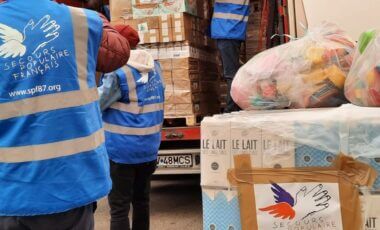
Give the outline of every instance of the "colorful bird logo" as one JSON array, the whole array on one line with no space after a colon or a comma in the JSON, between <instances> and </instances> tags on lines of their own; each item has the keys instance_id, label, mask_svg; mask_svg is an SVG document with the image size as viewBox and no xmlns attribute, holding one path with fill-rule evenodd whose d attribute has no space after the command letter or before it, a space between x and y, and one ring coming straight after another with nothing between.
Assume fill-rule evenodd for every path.
<instances>
[{"instance_id":1,"label":"colorful bird logo","mask_svg":"<svg viewBox=\"0 0 380 230\"><path fill-rule=\"evenodd\" d=\"M276 183L272 183L272 187L271 189L274 194L275 202L277 204L269 206L265 208L261 208L259 209L260 211L269 212L269 214L271 214L276 218L288 219L290 220L294 219L296 214L294 208L293 210L294 204L295 202L293 197L289 193Z\"/></svg>"},{"instance_id":2,"label":"colorful bird logo","mask_svg":"<svg viewBox=\"0 0 380 230\"><path fill-rule=\"evenodd\" d=\"M302 213L303 217L300 219L304 219L307 217L319 212L323 211L329 207L329 201L331 197L326 189L325 191L322 184L319 184L311 189L309 189L304 185L296 194L295 198L288 192L282 187L275 183L271 182L271 189L274 194L275 202L277 204L263 208L259 208L260 211L267 212L276 218L279 218L292 220L296 217L297 213Z\"/></svg>"}]
</instances>

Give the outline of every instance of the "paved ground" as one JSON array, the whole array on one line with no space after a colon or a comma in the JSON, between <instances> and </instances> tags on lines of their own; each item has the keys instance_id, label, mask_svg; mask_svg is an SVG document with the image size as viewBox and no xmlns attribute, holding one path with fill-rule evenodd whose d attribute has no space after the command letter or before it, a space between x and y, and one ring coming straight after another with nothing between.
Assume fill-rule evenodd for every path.
<instances>
[{"instance_id":1,"label":"paved ground","mask_svg":"<svg viewBox=\"0 0 380 230\"><path fill-rule=\"evenodd\" d=\"M162 178L153 181L152 184L151 207L151 230L198 230L202 229L201 191L199 185L199 178L190 177L192 178L175 177L177 178ZM109 208L106 200L104 199L99 202L95 218L96 224L96 230L109 230L109 213L108 215Z\"/></svg>"}]
</instances>

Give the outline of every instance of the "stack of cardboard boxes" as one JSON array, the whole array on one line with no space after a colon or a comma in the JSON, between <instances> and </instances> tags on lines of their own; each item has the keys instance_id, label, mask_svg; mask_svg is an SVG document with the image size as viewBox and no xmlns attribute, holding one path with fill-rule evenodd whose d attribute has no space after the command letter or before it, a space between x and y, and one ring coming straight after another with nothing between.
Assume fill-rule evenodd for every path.
<instances>
[{"instance_id":1,"label":"stack of cardboard boxes","mask_svg":"<svg viewBox=\"0 0 380 230\"><path fill-rule=\"evenodd\" d=\"M215 42L206 34L210 23L210 1L196 0L135 0L131 1L123 0L111 0L111 19L113 24L126 24L138 31L140 39L139 47L148 50L161 65L166 87L166 92L165 117L170 117L204 115L219 113L221 109L221 105L225 97L227 89L221 81L219 69L217 65L217 58Z\"/></svg>"},{"instance_id":2,"label":"stack of cardboard boxes","mask_svg":"<svg viewBox=\"0 0 380 230\"><path fill-rule=\"evenodd\" d=\"M211 39L207 36L205 34L208 24L207 20L184 13L178 13L174 14L168 14L135 19L129 19L119 18L112 23L126 24L129 25L139 32L140 44L143 45L160 43L179 42L187 41L192 45L198 47L213 47L214 44Z\"/></svg>"},{"instance_id":3,"label":"stack of cardboard boxes","mask_svg":"<svg viewBox=\"0 0 380 230\"><path fill-rule=\"evenodd\" d=\"M253 56L262 51L265 49L265 36L260 39L260 30L261 24L262 10L263 4L262 6L262 1L258 0L255 0L250 2L250 10L251 14L248 20L247 35L245 45L245 55L246 61L249 61ZM259 47L259 46L260 41L262 45L262 47Z\"/></svg>"}]
</instances>

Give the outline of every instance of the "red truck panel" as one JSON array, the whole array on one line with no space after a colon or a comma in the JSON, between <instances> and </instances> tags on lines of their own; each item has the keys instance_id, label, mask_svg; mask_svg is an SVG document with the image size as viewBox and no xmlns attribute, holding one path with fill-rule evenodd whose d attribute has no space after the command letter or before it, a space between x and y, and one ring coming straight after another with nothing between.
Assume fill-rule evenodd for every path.
<instances>
[{"instance_id":1,"label":"red truck panel","mask_svg":"<svg viewBox=\"0 0 380 230\"><path fill-rule=\"evenodd\" d=\"M168 128L164 128L162 132L162 141L169 141L188 140L200 140L200 126L195 126L191 127L178 127Z\"/></svg>"}]
</instances>

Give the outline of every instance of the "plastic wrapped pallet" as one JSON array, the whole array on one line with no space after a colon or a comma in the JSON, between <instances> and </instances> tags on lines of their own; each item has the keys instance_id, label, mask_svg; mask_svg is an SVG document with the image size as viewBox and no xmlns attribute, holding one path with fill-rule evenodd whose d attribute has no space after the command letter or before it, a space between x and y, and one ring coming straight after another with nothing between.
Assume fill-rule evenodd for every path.
<instances>
[{"instance_id":1,"label":"plastic wrapped pallet","mask_svg":"<svg viewBox=\"0 0 380 230\"><path fill-rule=\"evenodd\" d=\"M331 107L338 106L346 102L343 91L345 79L351 64L352 54L354 45L349 37L335 25L326 23L311 30L305 37L265 51L255 56L247 63L239 69L232 84L231 95L235 102L243 109L270 109L293 108L308 108Z\"/></svg>"},{"instance_id":2,"label":"plastic wrapped pallet","mask_svg":"<svg viewBox=\"0 0 380 230\"><path fill-rule=\"evenodd\" d=\"M277 219L268 213L275 210L269 204L276 205L276 199L272 198L285 190L295 200L302 191L307 195L303 188L308 188L309 193L328 200L320 205L330 205L329 211L320 210L318 215L310 215L311 219L320 217L326 223L319 229L346 229L352 213L358 214L346 204L357 205L359 192L357 186L368 187L372 193L380 192L376 172L380 175L378 164L380 157L378 150L380 146L379 136L380 126L379 109L359 107L348 104L337 108L298 110L244 111L229 114L217 115L204 119L201 125L202 144L201 155L201 183L204 193L204 217L207 229L210 229L210 218L220 217L225 209L234 208L235 212L240 212L242 207L236 205L230 202L235 197L241 197L241 191L228 179L228 172L237 167L235 157L242 154L249 157L245 164L250 166L253 171L249 171L261 176L256 178L264 185L258 185L253 196L261 200L256 200L257 207L268 211L255 210L256 215L262 215L256 221L259 230L273 229L262 227L270 223L274 229L288 229L288 224L299 223L296 213L294 219L290 219L293 215L290 208L290 214ZM352 219L354 227L361 223L360 215ZM233 216L225 218L223 223L236 223ZM347 175L339 179L333 176L325 177L325 175ZM302 213L309 217L306 211L294 209L297 213ZM245 225L241 223L233 225L234 229L241 229L235 226ZM360 165L355 169L351 169L351 165ZM236 196L228 197L232 190ZM355 200L344 200L355 196ZM308 175L303 177L302 169ZM341 192L343 188L351 193ZM302 222L303 227L311 227ZM269 179L261 175L270 175ZM362 173L355 175L355 170ZM285 180L283 175L289 175ZM248 185L252 186L251 182L247 181ZM289 229L299 229L295 226ZM348 179L349 183L342 183ZM343 153L343 159L339 153ZM340 202L346 202L343 206ZM222 191L231 191L227 193Z\"/></svg>"}]
</instances>

